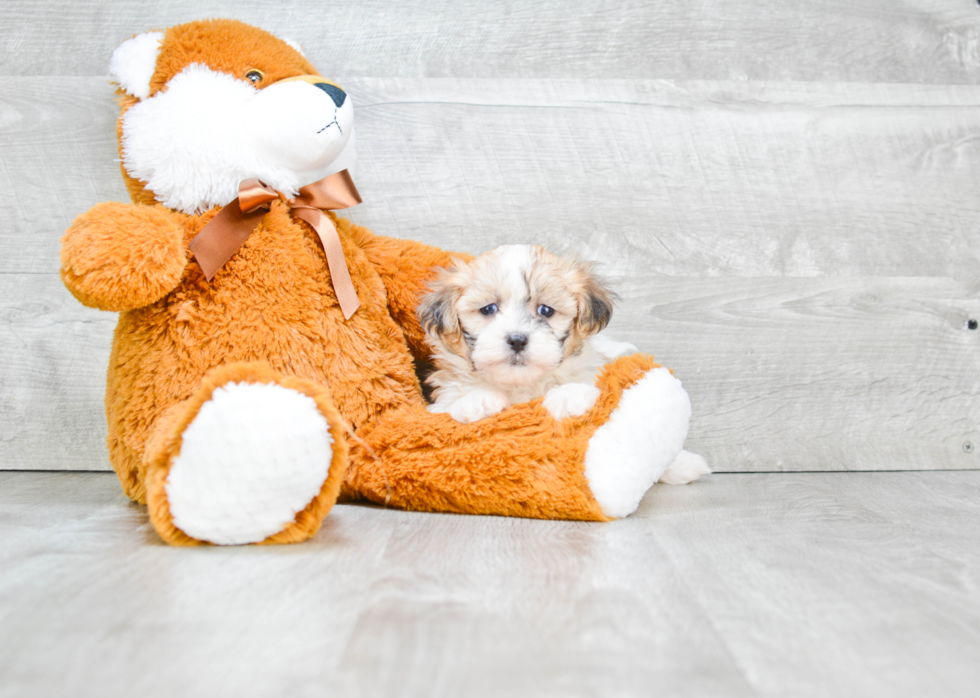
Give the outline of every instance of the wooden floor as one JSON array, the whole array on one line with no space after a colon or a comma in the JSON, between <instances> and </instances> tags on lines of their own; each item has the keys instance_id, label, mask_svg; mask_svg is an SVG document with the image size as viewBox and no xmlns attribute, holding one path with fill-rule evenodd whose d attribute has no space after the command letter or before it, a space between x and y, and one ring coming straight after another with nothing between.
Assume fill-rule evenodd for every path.
<instances>
[{"instance_id":1,"label":"wooden floor","mask_svg":"<svg viewBox=\"0 0 980 698\"><path fill-rule=\"evenodd\" d=\"M980 472L718 474L689 487L655 486L635 516L609 525L410 513L359 506L337 506L313 541L296 546L186 549L165 547L149 528L143 508L126 502L112 473L2 472L0 481L0 696L450 696L976 696L980 668Z\"/></svg>"}]
</instances>

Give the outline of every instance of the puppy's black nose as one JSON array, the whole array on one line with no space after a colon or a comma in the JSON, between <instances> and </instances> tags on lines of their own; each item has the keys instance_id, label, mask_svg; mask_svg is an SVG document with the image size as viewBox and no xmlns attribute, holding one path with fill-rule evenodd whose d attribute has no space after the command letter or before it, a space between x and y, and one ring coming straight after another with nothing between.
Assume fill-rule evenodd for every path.
<instances>
[{"instance_id":1,"label":"puppy's black nose","mask_svg":"<svg viewBox=\"0 0 980 698\"><path fill-rule=\"evenodd\" d=\"M528 337L524 334L516 333L507 336L506 341L511 347L513 351L519 353L525 349L528 343Z\"/></svg>"},{"instance_id":2,"label":"puppy's black nose","mask_svg":"<svg viewBox=\"0 0 980 698\"><path fill-rule=\"evenodd\" d=\"M346 93L339 87L326 82L318 82L314 85L322 90L329 96L330 96L337 108L342 106L346 97Z\"/></svg>"}]
</instances>

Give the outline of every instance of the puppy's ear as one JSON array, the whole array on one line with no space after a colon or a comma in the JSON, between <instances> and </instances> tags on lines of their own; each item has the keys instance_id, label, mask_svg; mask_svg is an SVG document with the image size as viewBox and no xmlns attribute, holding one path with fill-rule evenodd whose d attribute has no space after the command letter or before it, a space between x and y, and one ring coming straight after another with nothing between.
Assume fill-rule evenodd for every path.
<instances>
[{"instance_id":1,"label":"puppy's ear","mask_svg":"<svg viewBox=\"0 0 980 698\"><path fill-rule=\"evenodd\" d=\"M449 270L441 270L440 276L429 283L429 291L422 297L416 313L422 327L431 337L439 339L448 344L455 344L462 338L462 334L455 308L455 304L461 294L461 289L455 281L456 268Z\"/></svg>"},{"instance_id":2,"label":"puppy's ear","mask_svg":"<svg viewBox=\"0 0 980 698\"><path fill-rule=\"evenodd\" d=\"M584 336L590 336L596 334L607 326L612 317L615 294L608 289L603 282L593 274L590 267L582 267L582 284L579 296L579 313L576 321L580 333Z\"/></svg>"}]
</instances>

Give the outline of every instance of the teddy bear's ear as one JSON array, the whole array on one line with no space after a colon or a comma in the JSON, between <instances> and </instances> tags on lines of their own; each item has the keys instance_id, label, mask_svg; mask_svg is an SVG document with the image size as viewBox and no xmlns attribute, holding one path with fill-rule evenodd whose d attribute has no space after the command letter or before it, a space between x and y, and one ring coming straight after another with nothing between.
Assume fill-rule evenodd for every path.
<instances>
[{"instance_id":1,"label":"teddy bear's ear","mask_svg":"<svg viewBox=\"0 0 980 698\"><path fill-rule=\"evenodd\" d=\"M124 42L114 51L110 63L110 76L127 94L144 100L149 94L150 83L164 36L164 32L147 32L136 36Z\"/></svg>"},{"instance_id":2,"label":"teddy bear's ear","mask_svg":"<svg viewBox=\"0 0 980 698\"><path fill-rule=\"evenodd\" d=\"M296 41L292 39L287 37L283 37L282 40L288 45L295 50L302 56L305 58L306 56L300 44Z\"/></svg>"}]
</instances>

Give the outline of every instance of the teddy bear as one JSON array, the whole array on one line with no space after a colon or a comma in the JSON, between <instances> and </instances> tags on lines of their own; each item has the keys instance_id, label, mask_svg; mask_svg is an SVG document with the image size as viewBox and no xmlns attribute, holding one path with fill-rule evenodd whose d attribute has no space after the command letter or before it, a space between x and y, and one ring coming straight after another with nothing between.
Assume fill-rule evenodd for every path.
<instances>
[{"instance_id":1,"label":"teddy bear","mask_svg":"<svg viewBox=\"0 0 980 698\"><path fill-rule=\"evenodd\" d=\"M121 171L133 203L100 203L74 220L62 239L61 276L69 291L86 306L119 312L107 371L106 408L109 458L128 498L146 505L149 519L165 542L176 545L298 542L311 537L336 501L366 501L407 510L601 521L627 516L682 451L691 404L679 380L644 353L624 356L607 365L596 382L601 394L587 414L556 420L535 399L469 425L427 411L417 372L430 353L415 310L436 270L464 257L411 240L380 236L333 212L361 201L352 180L355 146L352 100L339 84L320 76L296 44L236 20L204 20L135 35L116 48L109 67L121 105L117 131Z\"/></svg>"}]
</instances>

